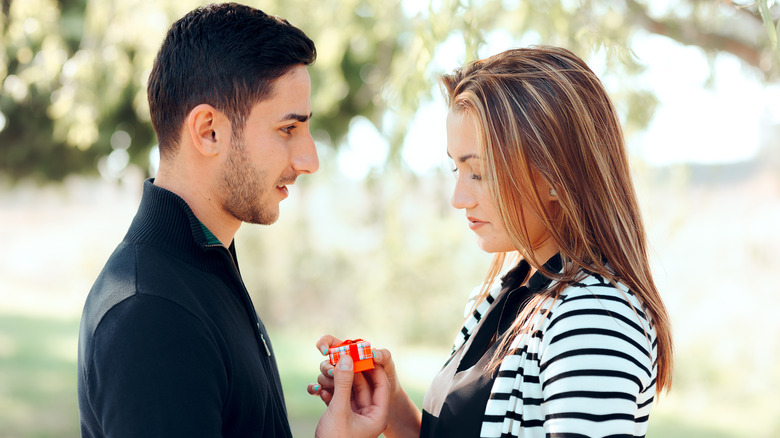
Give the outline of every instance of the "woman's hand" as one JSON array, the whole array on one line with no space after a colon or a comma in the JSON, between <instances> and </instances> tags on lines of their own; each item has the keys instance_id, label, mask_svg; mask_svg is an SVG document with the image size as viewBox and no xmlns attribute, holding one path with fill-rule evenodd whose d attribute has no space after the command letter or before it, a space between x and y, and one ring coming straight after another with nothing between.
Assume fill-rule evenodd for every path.
<instances>
[{"instance_id":1,"label":"woman's hand","mask_svg":"<svg viewBox=\"0 0 780 438\"><path fill-rule=\"evenodd\" d=\"M388 422L388 426L384 433L385 437L391 438L398 437L419 437L422 418L421 412L403 389L400 384L395 365L389 350L385 349L372 349L375 366L385 371L388 381L390 392L390 402Z\"/></svg>"},{"instance_id":2,"label":"woman's hand","mask_svg":"<svg viewBox=\"0 0 780 438\"><path fill-rule=\"evenodd\" d=\"M377 368L359 373L353 373L353 361L349 355L344 355L339 361L336 367L331 367L317 381L327 381L331 384L326 392L313 385L309 385L309 392L313 394L319 394L328 407L318 423L315 436L321 438L376 437L386 429L389 400L389 385L386 374L382 368ZM339 342L335 342L327 345L334 345Z\"/></svg>"},{"instance_id":3,"label":"woman's hand","mask_svg":"<svg viewBox=\"0 0 780 438\"><path fill-rule=\"evenodd\" d=\"M317 379L317 384L308 385L308 392L312 395L317 395L328 406L333 396L334 381L333 377L335 368L327 358L320 365L320 374ZM341 340L330 335L325 335L318 339L315 344L317 348L323 355L327 355L332 346L340 344Z\"/></svg>"},{"instance_id":4,"label":"woman's hand","mask_svg":"<svg viewBox=\"0 0 780 438\"><path fill-rule=\"evenodd\" d=\"M388 418L387 416L388 428L384 431L385 437L415 437L419 436L422 415L400 384L392 356L388 349L372 349L376 368L372 371L381 369L387 380L389 397ZM334 377L335 367L327 359L320 364L320 374L315 385L309 385L308 392L313 395L318 395L326 405L330 406L334 397ZM325 335L316 342L317 349L324 355L328 353L330 348L341 343L339 339L329 335ZM355 376L355 388L362 384L361 379L364 373L360 373Z\"/></svg>"}]
</instances>

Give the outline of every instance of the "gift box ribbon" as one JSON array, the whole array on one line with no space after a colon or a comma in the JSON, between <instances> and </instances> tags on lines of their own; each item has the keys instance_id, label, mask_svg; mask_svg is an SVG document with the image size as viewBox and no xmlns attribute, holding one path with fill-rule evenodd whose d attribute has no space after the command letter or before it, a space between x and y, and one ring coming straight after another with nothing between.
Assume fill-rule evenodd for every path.
<instances>
[{"instance_id":1,"label":"gift box ribbon","mask_svg":"<svg viewBox=\"0 0 780 438\"><path fill-rule=\"evenodd\" d=\"M341 357L346 354L350 355L354 361L373 359L373 354L369 342L361 339L356 339L354 340L347 340L337 345L330 348L330 360L331 364L336 365Z\"/></svg>"}]
</instances>

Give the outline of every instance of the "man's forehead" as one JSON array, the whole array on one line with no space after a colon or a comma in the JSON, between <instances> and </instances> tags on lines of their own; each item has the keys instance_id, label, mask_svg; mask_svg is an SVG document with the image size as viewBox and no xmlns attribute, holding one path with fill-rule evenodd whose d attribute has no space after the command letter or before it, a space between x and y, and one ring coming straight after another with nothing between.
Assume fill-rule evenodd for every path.
<instances>
[{"instance_id":1,"label":"man's forehead","mask_svg":"<svg viewBox=\"0 0 780 438\"><path fill-rule=\"evenodd\" d=\"M312 117L310 94L311 92L310 79L306 67L302 65L294 67L271 83L269 96L256 104L254 108L260 108L275 121L285 121L292 120L304 122Z\"/></svg>"}]
</instances>

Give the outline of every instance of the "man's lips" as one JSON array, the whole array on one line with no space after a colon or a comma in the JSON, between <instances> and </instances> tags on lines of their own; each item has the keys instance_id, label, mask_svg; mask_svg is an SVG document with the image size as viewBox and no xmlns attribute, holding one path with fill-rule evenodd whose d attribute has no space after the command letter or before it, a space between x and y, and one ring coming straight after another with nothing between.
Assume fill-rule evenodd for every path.
<instances>
[{"instance_id":1,"label":"man's lips","mask_svg":"<svg viewBox=\"0 0 780 438\"><path fill-rule=\"evenodd\" d=\"M288 195L288 190L287 185L291 185L295 183L296 179L296 177L288 177L290 178L285 178L281 179L276 187L276 189L280 191L285 197Z\"/></svg>"}]
</instances>

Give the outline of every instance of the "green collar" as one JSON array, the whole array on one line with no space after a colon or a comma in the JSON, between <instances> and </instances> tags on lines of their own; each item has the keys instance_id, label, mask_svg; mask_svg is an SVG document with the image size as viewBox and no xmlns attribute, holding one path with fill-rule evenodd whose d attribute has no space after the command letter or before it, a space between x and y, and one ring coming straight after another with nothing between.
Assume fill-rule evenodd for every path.
<instances>
[{"instance_id":1,"label":"green collar","mask_svg":"<svg viewBox=\"0 0 780 438\"><path fill-rule=\"evenodd\" d=\"M221 241L201 222L200 224L204 233L206 240L207 245L222 245Z\"/></svg>"}]
</instances>

